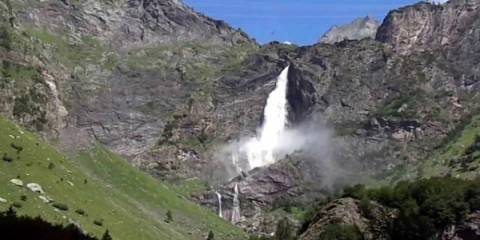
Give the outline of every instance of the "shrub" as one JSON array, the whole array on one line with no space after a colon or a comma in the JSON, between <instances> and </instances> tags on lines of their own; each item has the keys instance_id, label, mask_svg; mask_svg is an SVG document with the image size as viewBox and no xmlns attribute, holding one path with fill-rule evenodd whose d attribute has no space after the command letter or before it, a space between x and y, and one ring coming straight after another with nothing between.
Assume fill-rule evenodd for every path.
<instances>
[{"instance_id":1,"label":"shrub","mask_svg":"<svg viewBox=\"0 0 480 240\"><path fill-rule=\"evenodd\" d=\"M16 143L11 143L11 145L10 146L18 152L16 153L21 153L19 152L23 151L23 147L19 145L14 144Z\"/></svg>"},{"instance_id":2,"label":"shrub","mask_svg":"<svg viewBox=\"0 0 480 240\"><path fill-rule=\"evenodd\" d=\"M78 209L74 211L76 212L76 213L80 215L85 215L85 211L82 209Z\"/></svg>"},{"instance_id":3,"label":"shrub","mask_svg":"<svg viewBox=\"0 0 480 240\"><path fill-rule=\"evenodd\" d=\"M22 204L19 202L13 202L12 205L14 208L22 208Z\"/></svg>"},{"instance_id":4,"label":"shrub","mask_svg":"<svg viewBox=\"0 0 480 240\"><path fill-rule=\"evenodd\" d=\"M363 240L364 238L363 236L356 226L350 225L333 224L326 226L324 231L320 236L319 240Z\"/></svg>"},{"instance_id":5,"label":"shrub","mask_svg":"<svg viewBox=\"0 0 480 240\"><path fill-rule=\"evenodd\" d=\"M112 240L112 237L110 235L108 230L106 230L106 231L102 237L101 240Z\"/></svg>"},{"instance_id":6,"label":"shrub","mask_svg":"<svg viewBox=\"0 0 480 240\"><path fill-rule=\"evenodd\" d=\"M13 158L9 157L5 152L2 158L3 161L8 162L12 162L13 160Z\"/></svg>"},{"instance_id":7,"label":"shrub","mask_svg":"<svg viewBox=\"0 0 480 240\"><path fill-rule=\"evenodd\" d=\"M369 219L373 219L374 217L372 211L372 207L373 207L371 202L367 197L363 197L360 201L358 206L361 212L365 217Z\"/></svg>"},{"instance_id":8,"label":"shrub","mask_svg":"<svg viewBox=\"0 0 480 240\"><path fill-rule=\"evenodd\" d=\"M250 235L249 240L271 240L271 238L267 236L251 236Z\"/></svg>"},{"instance_id":9,"label":"shrub","mask_svg":"<svg viewBox=\"0 0 480 240\"><path fill-rule=\"evenodd\" d=\"M282 218L277 224L276 231L274 237L275 240L292 240L294 239L292 227L290 221L286 218Z\"/></svg>"},{"instance_id":10,"label":"shrub","mask_svg":"<svg viewBox=\"0 0 480 240\"><path fill-rule=\"evenodd\" d=\"M57 209L64 211L68 211L68 206L66 204L60 203L54 203L51 205Z\"/></svg>"},{"instance_id":11,"label":"shrub","mask_svg":"<svg viewBox=\"0 0 480 240\"><path fill-rule=\"evenodd\" d=\"M4 26L0 26L0 46L6 49L7 50L11 50L12 46L12 41L10 33L8 28Z\"/></svg>"},{"instance_id":12,"label":"shrub","mask_svg":"<svg viewBox=\"0 0 480 240\"><path fill-rule=\"evenodd\" d=\"M331 201L330 197L327 198L322 200L318 202L313 206L307 208L306 212L303 215L303 219L301 227L298 230L297 235L300 235L306 231L307 231L309 226L316 221L316 219L321 208L323 208L327 203Z\"/></svg>"},{"instance_id":13,"label":"shrub","mask_svg":"<svg viewBox=\"0 0 480 240\"><path fill-rule=\"evenodd\" d=\"M214 233L210 230L207 237L207 240L214 240Z\"/></svg>"},{"instance_id":14,"label":"shrub","mask_svg":"<svg viewBox=\"0 0 480 240\"><path fill-rule=\"evenodd\" d=\"M96 219L98 220L94 220L93 223L98 226L103 226L103 219Z\"/></svg>"},{"instance_id":15,"label":"shrub","mask_svg":"<svg viewBox=\"0 0 480 240\"><path fill-rule=\"evenodd\" d=\"M49 163L48 165L48 169L51 170L55 168L55 167L54 163Z\"/></svg>"},{"instance_id":16,"label":"shrub","mask_svg":"<svg viewBox=\"0 0 480 240\"><path fill-rule=\"evenodd\" d=\"M27 196L25 195L23 195L19 198L23 201L26 201L27 200Z\"/></svg>"},{"instance_id":17,"label":"shrub","mask_svg":"<svg viewBox=\"0 0 480 240\"><path fill-rule=\"evenodd\" d=\"M165 222L169 223L173 222L173 215L171 211L169 209L166 214L166 218Z\"/></svg>"},{"instance_id":18,"label":"shrub","mask_svg":"<svg viewBox=\"0 0 480 240\"><path fill-rule=\"evenodd\" d=\"M345 188L343 192L343 197L349 197L358 199L362 199L366 197L367 193L367 191L364 185L360 184L354 186Z\"/></svg>"}]
</instances>

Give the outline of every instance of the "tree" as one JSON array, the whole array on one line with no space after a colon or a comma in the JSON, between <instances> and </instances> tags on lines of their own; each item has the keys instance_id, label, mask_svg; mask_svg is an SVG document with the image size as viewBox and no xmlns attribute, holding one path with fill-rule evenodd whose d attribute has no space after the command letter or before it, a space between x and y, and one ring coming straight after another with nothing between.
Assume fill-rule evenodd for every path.
<instances>
[{"instance_id":1,"label":"tree","mask_svg":"<svg viewBox=\"0 0 480 240\"><path fill-rule=\"evenodd\" d=\"M288 219L286 217L282 219L277 223L277 228L274 237L275 240L292 240L293 238L293 233L291 225Z\"/></svg>"},{"instance_id":2,"label":"tree","mask_svg":"<svg viewBox=\"0 0 480 240\"><path fill-rule=\"evenodd\" d=\"M207 240L214 240L214 233L210 230L207 237Z\"/></svg>"},{"instance_id":3,"label":"tree","mask_svg":"<svg viewBox=\"0 0 480 240\"><path fill-rule=\"evenodd\" d=\"M356 226L350 225L332 224L325 227L325 231L320 236L319 240L364 240L363 236Z\"/></svg>"},{"instance_id":4,"label":"tree","mask_svg":"<svg viewBox=\"0 0 480 240\"><path fill-rule=\"evenodd\" d=\"M102 237L101 240L112 240L112 238L109 233L109 232L108 228Z\"/></svg>"},{"instance_id":5,"label":"tree","mask_svg":"<svg viewBox=\"0 0 480 240\"><path fill-rule=\"evenodd\" d=\"M173 221L173 215L171 211L169 209L166 214L166 220L164 220L168 223L174 222Z\"/></svg>"}]
</instances>

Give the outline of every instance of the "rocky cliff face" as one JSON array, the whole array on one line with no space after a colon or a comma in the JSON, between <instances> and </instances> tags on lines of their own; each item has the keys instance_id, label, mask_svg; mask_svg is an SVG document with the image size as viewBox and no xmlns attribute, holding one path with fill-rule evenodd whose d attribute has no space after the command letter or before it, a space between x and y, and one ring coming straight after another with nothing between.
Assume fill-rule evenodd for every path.
<instances>
[{"instance_id":1,"label":"rocky cliff face","mask_svg":"<svg viewBox=\"0 0 480 240\"><path fill-rule=\"evenodd\" d=\"M87 147L93 140L105 144L117 152L132 158L154 146L161 138L162 130L174 116L182 115L194 105L208 106L213 82L219 74L220 69L237 63L257 46L244 33L231 28L223 22L211 19L195 12L178 1L28 1L1 1L5 18L2 25L6 42L2 52L5 72L4 79L9 85L3 85L5 99L2 103L2 112L30 126L37 126L37 130L53 132L46 135L59 139L66 147L79 146ZM20 84L25 78L32 79L31 83ZM21 72L22 75L8 73L8 71Z\"/></svg>"},{"instance_id":2,"label":"rocky cliff face","mask_svg":"<svg viewBox=\"0 0 480 240\"><path fill-rule=\"evenodd\" d=\"M456 225L452 225L446 229L441 235L441 240L465 240L476 239L480 238L480 233L479 229L480 225L480 213L479 211L469 214L463 222Z\"/></svg>"},{"instance_id":3,"label":"rocky cliff face","mask_svg":"<svg viewBox=\"0 0 480 240\"><path fill-rule=\"evenodd\" d=\"M371 17L367 16L367 17L355 19L355 20L348 24L339 26L334 26L322 36L319 42L322 43L327 43L331 44L345 40L359 40L367 38L375 38L377 31L378 27L380 26L380 22L375 19Z\"/></svg>"},{"instance_id":4,"label":"rocky cliff face","mask_svg":"<svg viewBox=\"0 0 480 240\"><path fill-rule=\"evenodd\" d=\"M363 236L363 239L391 239L385 232L389 227L393 218L395 217L395 211L384 207L377 203L373 202L368 203L369 209L362 208L360 201L349 198L343 198L334 201L321 208L308 227L305 232L301 233L300 239L305 240L310 240L319 239L328 226L339 224L353 226L358 229Z\"/></svg>"},{"instance_id":5,"label":"rocky cliff face","mask_svg":"<svg viewBox=\"0 0 480 240\"><path fill-rule=\"evenodd\" d=\"M393 45L395 50L401 54L408 54L412 52L419 51L445 49L463 49L462 45L466 45L473 46L474 39L478 39L479 13L480 2L467 0L453 0L441 5L430 3L420 3L393 11L388 15L379 29L377 35L377 40ZM467 54L467 51L462 52Z\"/></svg>"}]
</instances>

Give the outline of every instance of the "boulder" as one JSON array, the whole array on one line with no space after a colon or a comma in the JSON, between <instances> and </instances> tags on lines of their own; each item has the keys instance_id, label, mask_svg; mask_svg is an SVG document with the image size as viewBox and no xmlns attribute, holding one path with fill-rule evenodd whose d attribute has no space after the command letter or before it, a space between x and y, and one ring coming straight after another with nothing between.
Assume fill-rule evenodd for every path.
<instances>
[{"instance_id":1,"label":"boulder","mask_svg":"<svg viewBox=\"0 0 480 240\"><path fill-rule=\"evenodd\" d=\"M301 235L299 239L302 240L310 240L319 239L319 237L325 230L328 225L335 224L350 225L356 227L363 235L364 239L369 240L389 239L387 229L391 221L395 215L395 211L387 208L375 202L371 201L363 204L358 200L350 198L340 198L324 206L316 215L306 230Z\"/></svg>"},{"instance_id":2,"label":"boulder","mask_svg":"<svg viewBox=\"0 0 480 240\"><path fill-rule=\"evenodd\" d=\"M39 184L35 183L29 183L28 185L27 183L27 188L33 192L34 192L38 193L43 194L44 192L42 188Z\"/></svg>"},{"instance_id":3,"label":"boulder","mask_svg":"<svg viewBox=\"0 0 480 240\"><path fill-rule=\"evenodd\" d=\"M19 187L23 186L23 181L19 179L11 179L10 182L15 185L17 186L21 186Z\"/></svg>"},{"instance_id":4,"label":"boulder","mask_svg":"<svg viewBox=\"0 0 480 240\"><path fill-rule=\"evenodd\" d=\"M46 196L41 195L39 196L38 196L40 200L41 200L45 203L49 203L52 202L52 198L51 200L50 198Z\"/></svg>"},{"instance_id":5,"label":"boulder","mask_svg":"<svg viewBox=\"0 0 480 240\"><path fill-rule=\"evenodd\" d=\"M452 225L446 228L441 235L441 240L473 240L480 239L480 211L477 211L467 216L465 220L460 224L456 225Z\"/></svg>"}]
</instances>

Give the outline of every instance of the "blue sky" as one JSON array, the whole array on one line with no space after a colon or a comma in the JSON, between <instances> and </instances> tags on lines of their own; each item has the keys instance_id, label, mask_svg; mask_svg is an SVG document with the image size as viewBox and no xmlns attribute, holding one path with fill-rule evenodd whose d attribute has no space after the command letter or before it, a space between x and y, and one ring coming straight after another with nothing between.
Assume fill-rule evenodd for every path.
<instances>
[{"instance_id":1,"label":"blue sky","mask_svg":"<svg viewBox=\"0 0 480 240\"><path fill-rule=\"evenodd\" d=\"M183 0L186 4L192 7L196 10L216 19L220 19L225 21L236 28L241 28L260 43L267 43L274 40L283 42L286 41L301 45L307 45L315 43L331 26L344 24L349 22L356 18L370 15L382 21L388 11L403 6L418 2L418 0L299 0Z\"/></svg>"}]
</instances>

